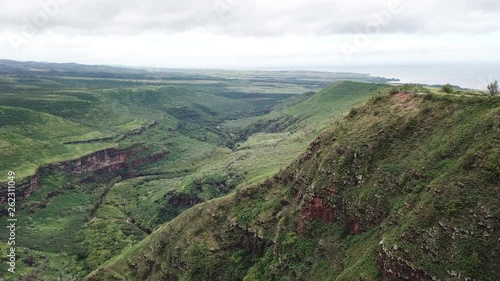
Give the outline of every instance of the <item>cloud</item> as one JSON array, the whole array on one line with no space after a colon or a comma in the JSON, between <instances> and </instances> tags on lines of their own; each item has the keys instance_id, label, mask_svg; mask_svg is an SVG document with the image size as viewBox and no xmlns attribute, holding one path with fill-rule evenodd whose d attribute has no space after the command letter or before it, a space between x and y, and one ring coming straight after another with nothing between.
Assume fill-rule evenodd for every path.
<instances>
[{"instance_id":1,"label":"cloud","mask_svg":"<svg viewBox=\"0 0 500 281\"><path fill-rule=\"evenodd\" d=\"M298 67L334 65L387 64L450 61L498 61L500 45L500 0L440 0L400 1L400 9L393 10L394 0L274 0L133 0L24 0L15 2L5 0L0 11L0 53L2 57L21 60L41 60L61 62L74 61L93 64L124 64L142 66L245 68L252 67ZM347 58L340 46L352 46L352 54ZM365 42L359 43L362 36Z\"/></svg>"},{"instance_id":2,"label":"cloud","mask_svg":"<svg viewBox=\"0 0 500 281\"><path fill-rule=\"evenodd\" d=\"M129 34L152 30L168 33L175 33L191 31L202 31L220 35L265 37L272 36L310 34L321 36L336 34L354 33L372 19L374 14L387 13L388 5L397 0L353 0L349 1L331 0L278 0L274 1L256 0L149 0L142 1L122 0L89 0L85 1L69 0L28 0L3 3L0 12L0 29L18 33L27 22L33 22L33 17L59 1L68 3L59 6L56 13L51 16L43 31L63 31L74 34ZM402 12L392 15L393 19L380 32L385 33L428 33L462 32L479 33L492 32L500 29L500 23L497 19L500 8L500 2L493 0L470 1L466 0L426 0L416 1L400 0Z\"/></svg>"}]
</instances>

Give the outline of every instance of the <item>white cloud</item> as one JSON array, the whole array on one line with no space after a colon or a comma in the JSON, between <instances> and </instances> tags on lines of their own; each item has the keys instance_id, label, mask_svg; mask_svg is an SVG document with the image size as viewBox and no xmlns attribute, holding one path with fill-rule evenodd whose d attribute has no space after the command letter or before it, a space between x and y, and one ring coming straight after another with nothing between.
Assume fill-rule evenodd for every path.
<instances>
[{"instance_id":1,"label":"white cloud","mask_svg":"<svg viewBox=\"0 0 500 281\"><path fill-rule=\"evenodd\" d=\"M0 57L24 60L73 61L88 63L96 63L198 67L264 67L269 66L365 64L431 61L485 61L490 59L499 60L500 1L492 0L469 1L465 0L417 1L401 0L401 12L389 13L390 19L379 27L378 33L368 32L368 44L356 44L356 37L374 29L370 24L375 18L387 19L389 3L396 0L290 0L286 1L244 0L149 0L142 1L121 0L30 0L14 2L4 0L0 14ZM348 60L340 47L343 43L354 46L355 50ZM53 5L58 1L66 4Z\"/></svg>"}]
</instances>

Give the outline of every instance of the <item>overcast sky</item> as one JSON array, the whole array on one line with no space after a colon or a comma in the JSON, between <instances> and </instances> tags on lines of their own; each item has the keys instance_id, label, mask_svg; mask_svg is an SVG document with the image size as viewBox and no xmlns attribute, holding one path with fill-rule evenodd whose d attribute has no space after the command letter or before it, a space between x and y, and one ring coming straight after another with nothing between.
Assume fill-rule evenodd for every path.
<instances>
[{"instance_id":1,"label":"overcast sky","mask_svg":"<svg viewBox=\"0 0 500 281\"><path fill-rule=\"evenodd\" d=\"M0 0L0 58L23 60L168 67L259 68L295 68L395 64L437 64L451 62L469 63L476 62L500 61L500 0L421 0L417 1L395 0L273 0L141 0L28 0L18 1Z\"/></svg>"}]
</instances>

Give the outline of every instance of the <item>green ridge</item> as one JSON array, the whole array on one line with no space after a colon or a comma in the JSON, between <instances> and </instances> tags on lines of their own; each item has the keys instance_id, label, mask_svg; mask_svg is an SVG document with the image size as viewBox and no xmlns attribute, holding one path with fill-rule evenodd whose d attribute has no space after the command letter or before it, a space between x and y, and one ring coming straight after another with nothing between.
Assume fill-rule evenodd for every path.
<instances>
[{"instance_id":1,"label":"green ridge","mask_svg":"<svg viewBox=\"0 0 500 281\"><path fill-rule=\"evenodd\" d=\"M394 262L392 273L403 278L411 270L401 271L397 266L409 265L424 279L456 280L467 277L477 280L499 280L500 276L496 266L500 257L498 252L500 206L499 202L500 162L500 99L483 96L393 92L373 96L365 105L353 109L343 121L338 122L315 140L304 153L287 168L261 183L246 186L227 196L195 206L154 232L147 238L88 276L90 280L384 280L384 273L378 259L380 253L383 262Z\"/></svg>"}]
</instances>

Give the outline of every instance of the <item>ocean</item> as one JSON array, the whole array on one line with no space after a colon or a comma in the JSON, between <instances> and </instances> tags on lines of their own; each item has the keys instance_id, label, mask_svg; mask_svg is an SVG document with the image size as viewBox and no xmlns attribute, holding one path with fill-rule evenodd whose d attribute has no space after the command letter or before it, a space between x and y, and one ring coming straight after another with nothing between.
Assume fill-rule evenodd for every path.
<instances>
[{"instance_id":1,"label":"ocean","mask_svg":"<svg viewBox=\"0 0 500 281\"><path fill-rule=\"evenodd\" d=\"M394 65L388 66L358 66L346 67L320 68L323 70L334 72L349 72L364 73L376 76L399 79L403 83L414 83L432 85L440 85L448 83L464 88L484 90L489 83L496 80L500 80L500 65L496 64L473 65L469 64L451 64L447 65L429 65L407 66Z\"/></svg>"}]
</instances>

